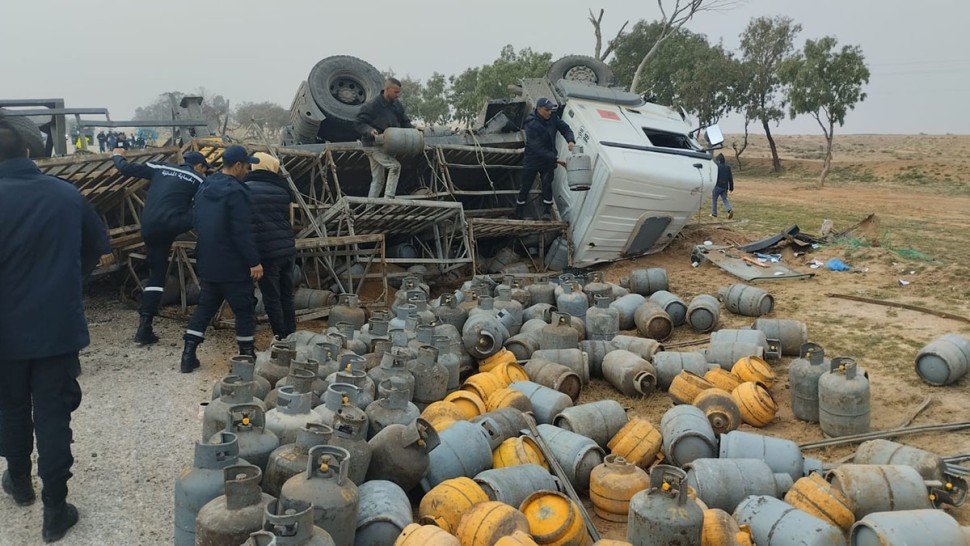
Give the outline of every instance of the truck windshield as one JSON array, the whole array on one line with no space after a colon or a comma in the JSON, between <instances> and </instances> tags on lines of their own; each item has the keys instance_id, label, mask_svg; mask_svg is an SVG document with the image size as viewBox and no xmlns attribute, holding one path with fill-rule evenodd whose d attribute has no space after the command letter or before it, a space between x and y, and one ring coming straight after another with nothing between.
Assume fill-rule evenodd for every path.
<instances>
[{"instance_id":1,"label":"truck windshield","mask_svg":"<svg viewBox=\"0 0 970 546\"><path fill-rule=\"evenodd\" d=\"M692 145L687 135L675 133L644 127L643 131L653 146L678 149L691 150L695 149Z\"/></svg>"}]
</instances>

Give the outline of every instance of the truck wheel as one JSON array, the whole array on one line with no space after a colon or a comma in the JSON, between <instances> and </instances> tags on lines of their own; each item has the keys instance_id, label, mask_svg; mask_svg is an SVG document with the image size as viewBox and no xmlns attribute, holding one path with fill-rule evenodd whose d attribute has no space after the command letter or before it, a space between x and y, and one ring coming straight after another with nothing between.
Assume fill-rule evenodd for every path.
<instances>
[{"instance_id":1,"label":"truck wheel","mask_svg":"<svg viewBox=\"0 0 970 546\"><path fill-rule=\"evenodd\" d=\"M592 57L581 55L570 55L562 58L553 63L547 74L548 79L554 83L561 79L586 83L606 87L612 85L614 81L613 72L607 64Z\"/></svg>"},{"instance_id":2,"label":"truck wheel","mask_svg":"<svg viewBox=\"0 0 970 546\"><path fill-rule=\"evenodd\" d=\"M47 155L42 134L40 130L29 118L25 117L3 116L3 109L0 109L0 117L16 131L26 143L32 159L47 157Z\"/></svg>"},{"instance_id":3,"label":"truck wheel","mask_svg":"<svg viewBox=\"0 0 970 546\"><path fill-rule=\"evenodd\" d=\"M361 106L367 101L381 93L384 79L381 73L369 63L354 57L341 55L328 57L320 61L311 69L308 79L311 95L315 103L330 121L337 122L341 125L352 125Z\"/></svg>"}]
</instances>

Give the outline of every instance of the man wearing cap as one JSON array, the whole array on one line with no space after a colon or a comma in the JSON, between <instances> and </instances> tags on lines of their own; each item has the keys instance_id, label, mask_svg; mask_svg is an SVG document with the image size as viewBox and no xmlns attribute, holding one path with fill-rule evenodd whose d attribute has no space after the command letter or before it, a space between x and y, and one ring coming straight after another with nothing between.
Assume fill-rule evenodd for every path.
<instances>
[{"instance_id":1,"label":"man wearing cap","mask_svg":"<svg viewBox=\"0 0 970 546\"><path fill-rule=\"evenodd\" d=\"M263 269L263 276L259 283L263 304L274 334L280 341L296 331L294 299L293 272L295 264L295 240L290 217L291 193L287 181L279 175L279 161L269 154L260 152L253 155L260 161L244 179L252 197L252 218L254 239Z\"/></svg>"},{"instance_id":2,"label":"man wearing cap","mask_svg":"<svg viewBox=\"0 0 970 546\"><path fill-rule=\"evenodd\" d=\"M401 167L400 162L394 157L384 152L375 146L375 137L381 134L389 127L412 128L411 122L405 112L404 106L398 99L401 93L402 85L397 78L387 78L383 90L380 95L365 103L360 109L356 117L356 128L361 137L362 144L366 146L372 173L372 181L368 196L372 198L379 197L384 183L385 170L387 174L385 197L395 198Z\"/></svg>"},{"instance_id":3,"label":"man wearing cap","mask_svg":"<svg viewBox=\"0 0 970 546\"><path fill-rule=\"evenodd\" d=\"M196 353L198 345L204 341L204 332L224 301L228 302L234 316L238 353L255 357L254 343L255 317L253 302L253 282L263 277L263 271L252 233L252 208L249 190L242 181L253 165L260 161L249 155L244 147L232 144L223 151L221 170L208 177L197 194L195 202L194 224L198 237L196 252L197 271L201 285L199 302L189 322L184 338L185 344L181 359L181 373L190 373L200 365Z\"/></svg>"},{"instance_id":4,"label":"man wearing cap","mask_svg":"<svg viewBox=\"0 0 970 546\"><path fill-rule=\"evenodd\" d=\"M159 339L153 330L152 322L159 309L165 284L168 267L168 259L173 241L179 236L192 228L192 209L194 197L204 179L209 166L204 156L197 152L186 153L183 157L184 163L178 166L161 162L134 163L126 161L124 148L117 148L112 151L115 169L127 176L146 179L150 181L141 219L141 234L145 244L149 273L147 284L143 289L139 311L140 318L134 341L139 344L153 344Z\"/></svg>"},{"instance_id":5,"label":"man wearing cap","mask_svg":"<svg viewBox=\"0 0 970 546\"><path fill-rule=\"evenodd\" d=\"M558 106L547 97L537 99L535 111L529 115L524 123L526 141L523 159L521 185L516 204L515 218L523 219L525 206L536 176L540 174L543 204L542 220L547 220L551 218L553 200L552 193L552 181L557 164L565 166L565 162L558 159L556 140L557 133L561 134L568 144L568 150L572 150L576 140L569 126L558 116L553 115Z\"/></svg>"}]
</instances>

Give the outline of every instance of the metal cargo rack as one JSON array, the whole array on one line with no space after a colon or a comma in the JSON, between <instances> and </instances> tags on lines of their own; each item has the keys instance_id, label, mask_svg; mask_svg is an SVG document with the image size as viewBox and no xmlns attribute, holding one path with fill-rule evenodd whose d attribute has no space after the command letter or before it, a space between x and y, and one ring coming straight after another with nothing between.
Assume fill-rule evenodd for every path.
<instances>
[{"instance_id":1,"label":"metal cargo rack","mask_svg":"<svg viewBox=\"0 0 970 546\"><path fill-rule=\"evenodd\" d=\"M572 265L572 247L570 237L569 224L563 221L522 220L476 217L471 217L468 222L469 238L472 244L473 275L479 273L478 244L480 240L499 238L508 238L519 244L532 263L535 270L539 272L546 272L544 251L547 241L546 237L551 234L565 238L567 245L567 265ZM539 236L539 252L538 261L532 257L522 238Z\"/></svg>"}]
</instances>

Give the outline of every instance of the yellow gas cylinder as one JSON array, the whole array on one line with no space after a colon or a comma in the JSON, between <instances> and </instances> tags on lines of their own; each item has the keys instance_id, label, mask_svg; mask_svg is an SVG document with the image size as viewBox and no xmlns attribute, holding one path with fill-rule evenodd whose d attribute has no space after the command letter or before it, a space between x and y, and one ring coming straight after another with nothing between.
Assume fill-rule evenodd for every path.
<instances>
[{"instance_id":1,"label":"yellow gas cylinder","mask_svg":"<svg viewBox=\"0 0 970 546\"><path fill-rule=\"evenodd\" d=\"M476 394L483 400L487 399L488 395L500 389L510 386L496 375L489 373L478 373L471 376L462 384L461 389L470 391Z\"/></svg>"},{"instance_id":2,"label":"yellow gas cylinder","mask_svg":"<svg viewBox=\"0 0 970 546\"><path fill-rule=\"evenodd\" d=\"M493 546L499 538L512 535L517 531L529 533L529 522L520 511L506 504L494 500L477 504L470 509L466 511L459 524L457 535L463 546Z\"/></svg>"},{"instance_id":3,"label":"yellow gas cylinder","mask_svg":"<svg viewBox=\"0 0 970 546\"><path fill-rule=\"evenodd\" d=\"M426 525L435 525L450 533L456 533L463 515L474 506L489 500L487 495L475 481L466 477L459 477L443 481L425 494L420 503L418 513L419 522Z\"/></svg>"},{"instance_id":4,"label":"yellow gas cylinder","mask_svg":"<svg viewBox=\"0 0 970 546\"><path fill-rule=\"evenodd\" d=\"M743 380L734 374L722 368L714 368L705 373L704 378L716 387L726 391L730 393L744 382Z\"/></svg>"},{"instance_id":5,"label":"yellow gas cylinder","mask_svg":"<svg viewBox=\"0 0 970 546\"><path fill-rule=\"evenodd\" d=\"M628 542L624 541L609 539L602 539L595 542L592 546L632 546L632 544Z\"/></svg>"},{"instance_id":6,"label":"yellow gas cylinder","mask_svg":"<svg viewBox=\"0 0 970 546\"><path fill-rule=\"evenodd\" d=\"M516 363L516 357L510 350L503 348L493 355L480 361L479 364L479 372L490 373L497 365L504 363Z\"/></svg>"},{"instance_id":7,"label":"yellow gas cylinder","mask_svg":"<svg viewBox=\"0 0 970 546\"><path fill-rule=\"evenodd\" d=\"M742 528L731 515L720 509L707 509L703 511L704 515L701 546L754 546L746 525Z\"/></svg>"},{"instance_id":8,"label":"yellow gas cylinder","mask_svg":"<svg viewBox=\"0 0 970 546\"><path fill-rule=\"evenodd\" d=\"M450 534L446 531L434 525L420 525L415 523L411 523L405 527L394 543L394 546L462 546L457 537Z\"/></svg>"},{"instance_id":9,"label":"yellow gas cylinder","mask_svg":"<svg viewBox=\"0 0 970 546\"><path fill-rule=\"evenodd\" d=\"M742 422L741 414L737 404L732 397L731 393L719 388L712 388L701 392L694 400L693 404L704 412L714 431L718 435L735 430L739 427Z\"/></svg>"},{"instance_id":10,"label":"yellow gas cylinder","mask_svg":"<svg viewBox=\"0 0 970 546\"><path fill-rule=\"evenodd\" d=\"M439 401L428 405L421 414L421 418L429 422L435 430L439 433L446 429L455 422L461 420L466 420L464 412L456 405L450 402Z\"/></svg>"},{"instance_id":11,"label":"yellow gas cylinder","mask_svg":"<svg viewBox=\"0 0 970 546\"><path fill-rule=\"evenodd\" d=\"M486 401L486 410L490 412L501 408L510 407L518 409L524 413L528 413L532 412L532 406L531 402L527 396L521 392L510 388L504 388L491 393Z\"/></svg>"},{"instance_id":12,"label":"yellow gas cylinder","mask_svg":"<svg viewBox=\"0 0 970 546\"><path fill-rule=\"evenodd\" d=\"M520 507L520 511L525 515L533 538L538 545L563 546L589 546L592 542L586 529L585 522L576 504L565 495L559 492L547 491L536 491L524 500Z\"/></svg>"},{"instance_id":13,"label":"yellow gas cylinder","mask_svg":"<svg viewBox=\"0 0 970 546\"><path fill-rule=\"evenodd\" d=\"M793 506L832 524L840 528L845 532L849 531L855 521L854 511L855 507L853 502L817 473L813 473L806 477L800 478L786 494L784 500Z\"/></svg>"},{"instance_id":14,"label":"yellow gas cylinder","mask_svg":"<svg viewBox=\"0 0 970 546\"><path fill-rule=\"evenodd\" d=\"M526 381L530 379L524 367L513 361L511 362L503 362L496 365L488 372L499 377L507 386L518 381Z\"/></svg>"},{"instance_id":15,"label":"yellow gas cylinder","mask_svg":"<svg viewBox=\"0 0 970 546\"><path fill-rule=\"evenodd\" d=\"M738 406L743 421L748 424L757 427L765 426L772 421L778 409L777 405L766 388L761 384L754 382L745 382L732 392L732 397Z\"/></svg>"},{"instance_id":16,"label":"yellow gas cylinder","mask_svg":"<svg viewBox=\"0 0 970 546\"><path fill-rule=\"evenodd\" d=\"M769 389L775 384L777 380L775 372L765 360L756 356L747 356L736 361L732 368L731 372L746 382L750 381L763 383Z\"/></svg>"},{"instance_id":17,"label":"yellow gas cylinder","mask_svg":"<svg viewBox=\"0 0 970 546\"><path fill-rule=\"evenodd\" d=\"M495 546L538 546L538 543L534 541L530 534L519 531L517 531L511 535L500 538L495 544Z\"/></svg>"},{"instance_id":18,"label":"yellow gas cylinder","mask_svg":"<svg viewBox=\"0 0 970 546\"><path fill-rule=\"evenodd\" d=\"M450 402L459 408L463 414L466 420L470 420L486 412L486 407L484 402L477 393L469 390L459 390L448 394L444 399L445 402Z\"/></svg>"},{"instance_id":19,"label":"yellow gas cylinder","mask_svg":"<svg viewBox=\"0 0 970 546\"><path fill-rule=\"evenodd\" d=\"M635 417L629 420L610 440L607 445L612 454L620 456L633 464L645 469L650 467L657 459L662 447L663 439L660 431L647 420Z\"/></svg>"},{"instance_id":20,"label":"yellow gas cylinder","mask_svg":"<svg viewBox=\"0 0 970 546\"><path fill-rule=\"evenodd\" d=\"M533 464L541 466L548 469L548 464L543 456L539 447L531 437L527 436L514 437L503 441L493 452L493 468L501 468L526 464Z\"/></svg>"},{"instance_id":21,"label":"yellow gas cylinder","mask_svg":"<svg viewBox=\"0 0 970 546\"><path fill-rule=\"evenodd\" d=\"M668 394L676 404L691 404L696 396L705 390L713 387L712 384L702 377L687 371L681 371L673 379L668 389Z\"/></svg>"},{"instance_id":22,"label":"yellow gas cylinder","mask_svg":"<svg viewBox=\"0 0 970 546\"><path fill-rule=\"evenodd\" d=\"M650 478L644 470L628 462L622 457L613 454L606 456L604 462L593 469L590 476L590 490L589 497L593 504L595 513L600 517L606 520L616 522L627 522L630 500L637 492L650 488Z\"/></svg>"}]
</instances>

